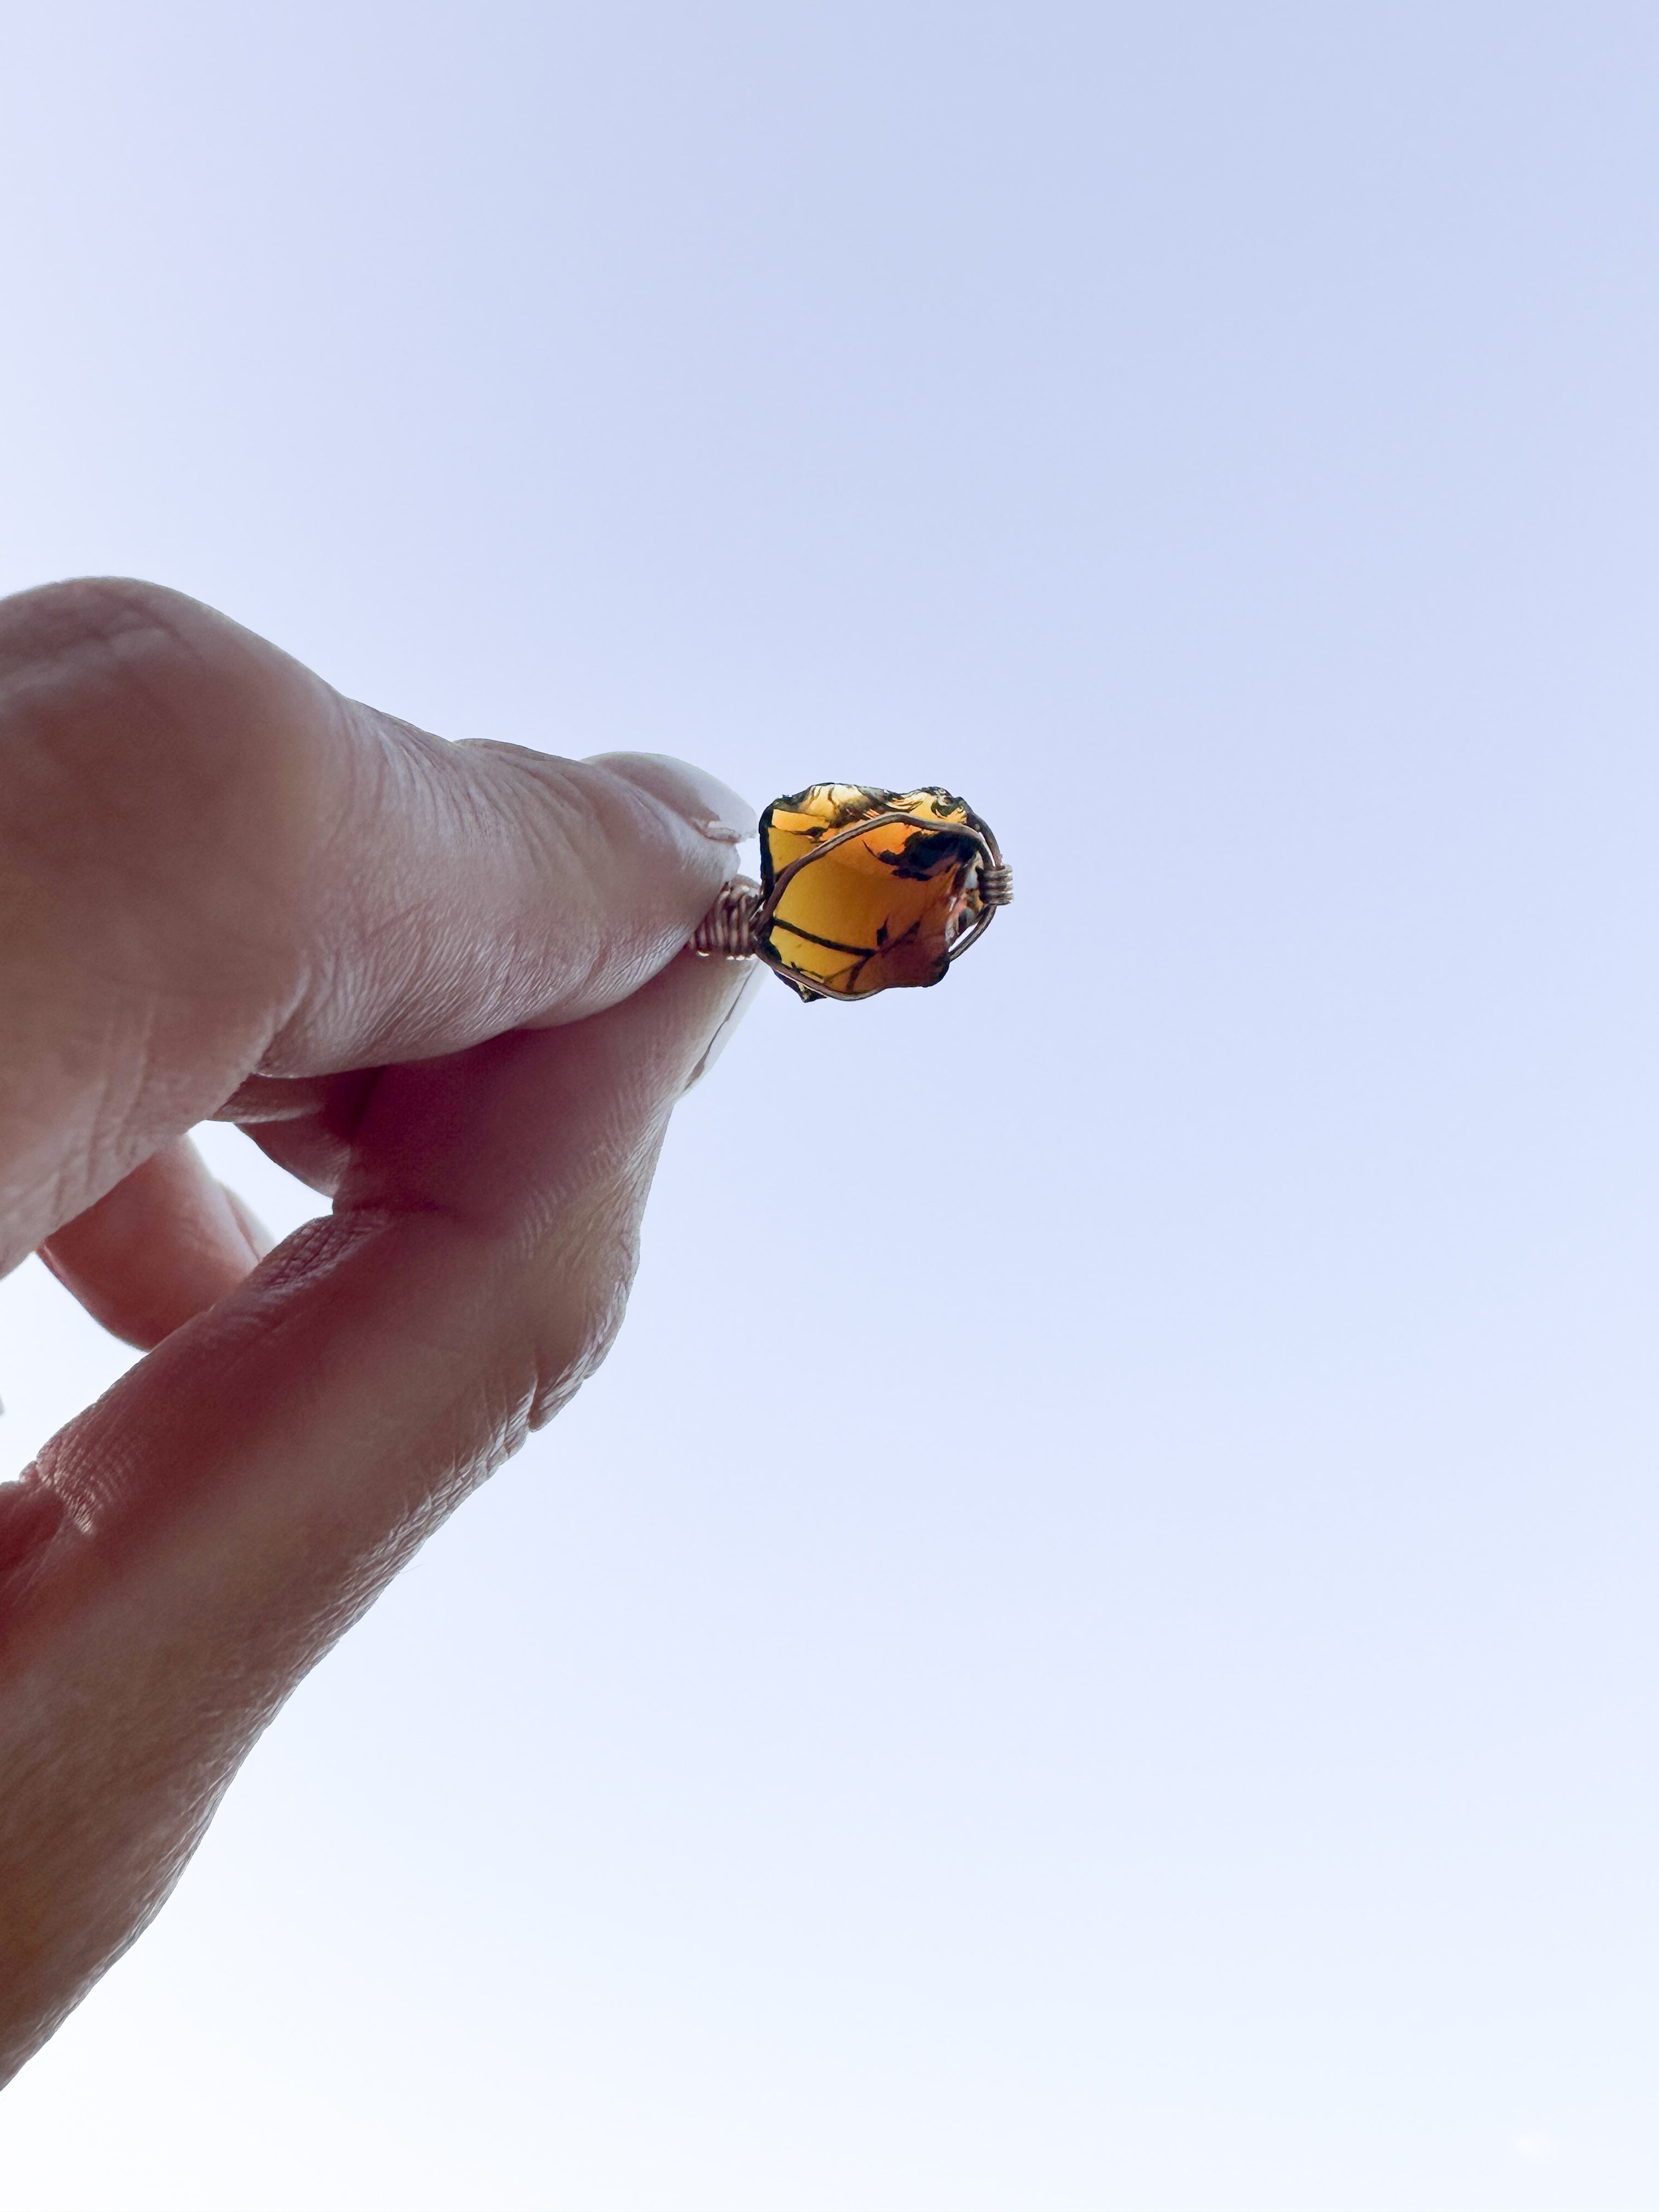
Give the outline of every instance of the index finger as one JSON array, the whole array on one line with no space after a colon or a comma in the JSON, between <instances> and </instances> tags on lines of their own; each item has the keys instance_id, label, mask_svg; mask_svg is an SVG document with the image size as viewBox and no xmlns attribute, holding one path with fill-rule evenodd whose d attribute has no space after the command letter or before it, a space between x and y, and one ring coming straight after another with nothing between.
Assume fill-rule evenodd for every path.
<instances>
[{"instance_id":1,"label":"index finger","mask_svg":"<svg viewBox=\"0 0 1659 2212\"><path fill-rule=\"evenodd\" d=\"M273 646L185 597L145 584L100 581L48 587L0 604L0 1243L2 1268L94 1200L155 1148L218 1107L252 1073L293 1077L447 1053L509 1028L578 1018L626 998L683 946L732 866L732 846L754 826L745 804L702 771L647 754L571 762L496 743L450 744L348 699Z\"/></svg>"}]
</instances>

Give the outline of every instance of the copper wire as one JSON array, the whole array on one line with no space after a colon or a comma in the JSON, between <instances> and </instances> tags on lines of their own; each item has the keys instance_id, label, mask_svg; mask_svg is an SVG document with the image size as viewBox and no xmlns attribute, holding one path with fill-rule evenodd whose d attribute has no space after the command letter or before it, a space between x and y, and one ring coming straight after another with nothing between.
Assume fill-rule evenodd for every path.
<instances>
[{"instance_id":1,"label":"copper wire","mask_svg":"<svg viewBox=\"0 0 1659 2212\"><path fill-rule=\"evenodd\" d=\"M761 888L750 879L738 877L723 886L690 941L691 950L702 955L730 957L752 957L757 951L757 926L762 906ZM989 910L1012 903L1012 867L999 860L996 863L981 860L978 872L977 886L981 909Z\"/></svg>"},{"instance_id":2,"label":"copper wire","mask_svg":"<svg viewBox=\"0 0 1659 2212\"><path fill-rule=\"evenodd\" d=\"M729 957L750 957L756 952L755 922L761 902L760 887L750 879L739 878L725 884L690 940L690 948L697 953Z\"/></svg>"}]
</instances>

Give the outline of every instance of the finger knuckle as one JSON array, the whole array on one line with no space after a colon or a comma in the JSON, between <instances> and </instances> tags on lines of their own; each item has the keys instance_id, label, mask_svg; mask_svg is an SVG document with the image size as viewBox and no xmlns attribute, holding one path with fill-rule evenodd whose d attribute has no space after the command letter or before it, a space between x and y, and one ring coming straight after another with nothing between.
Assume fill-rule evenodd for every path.
<instances>
[{"instance_id":1,"label":"finger knuckle","mask_svg":"<svg viewBox=\"0 0 1659 2212\"><path fill-rule=\"evenodd\" d=\"M300 866L324 816L316 715L295 711L298 688L316 680L225 618L180 594L149 583L94 580L51 586L0 605L0 777L6 831L46 871L101 887L160 883L210 903L260 877L276 878Z\"/></svg>"}]
</instances>

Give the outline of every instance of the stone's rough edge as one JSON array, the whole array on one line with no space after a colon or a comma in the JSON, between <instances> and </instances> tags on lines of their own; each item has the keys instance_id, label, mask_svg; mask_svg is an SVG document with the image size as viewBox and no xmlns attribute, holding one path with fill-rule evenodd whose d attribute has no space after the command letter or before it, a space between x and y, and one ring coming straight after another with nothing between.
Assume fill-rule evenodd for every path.
<instances>
[{"instance_id":1,"label":"stone's rough edge","mask_svg":"<svg viewBox=\"0 0 1659 2212\"><path fill-rule=\"evenodd\" d=\"M817 840L853 826L861 815L899 811L910 815L921 826L927 825L927 816L908 802L932 799L933 819L941 823L952 819L988 836L988 827L963 799L941 787L919 787L910 791L896 793L876 787L825 780L773 799L762 813L758 826L762 864L761 898L769 896L775 875L769 837L776 812L812 815L811 802L820 795L841 790L852 794L811 830L787 833Z\"/></svg>"}]
</instances>

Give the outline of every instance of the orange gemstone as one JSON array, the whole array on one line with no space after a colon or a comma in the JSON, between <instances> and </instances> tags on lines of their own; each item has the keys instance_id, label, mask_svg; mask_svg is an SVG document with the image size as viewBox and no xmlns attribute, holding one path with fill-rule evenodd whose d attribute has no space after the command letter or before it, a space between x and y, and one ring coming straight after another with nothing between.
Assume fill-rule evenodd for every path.
<instances>
[{"instance_id":1,"label":"orange gemstone","mask_svg":"<svg viewBox=\"0 0 1659 2212\"><path fill-rule=\"evenodd\" d=\"M852 784L822 784L772 803L761 819L763 917L757 939L762 956L805 996L864 997L892 987L929 987L944 977L953 945L982 918L980 871L988 860L983 824L962 799L935 787L897 794Z\"/></svg>"}]
</instances>

